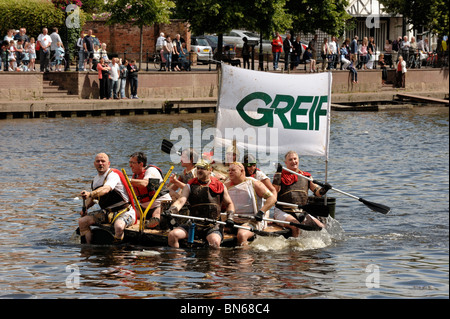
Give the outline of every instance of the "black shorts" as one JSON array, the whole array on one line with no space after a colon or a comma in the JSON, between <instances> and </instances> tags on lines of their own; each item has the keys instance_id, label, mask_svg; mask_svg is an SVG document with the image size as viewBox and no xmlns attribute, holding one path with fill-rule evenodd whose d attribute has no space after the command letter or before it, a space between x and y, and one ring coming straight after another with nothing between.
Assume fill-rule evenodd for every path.
<instances>
[{"instance_id":1,"label":"black shorts","mask_svg":"<svg viewBox=\"0 0 450 319\"><path fill-rule=\"evenodd\" d=\"M222 242L224 237L223 234L223 225L217 225L219 224L208 226L204 226L200 224L196 224L195 231L194 239L205 240L207 236L214 233L218 234L220 237ZM184 230L189 234L189 230L191 223L189 222L178 226L178 228L182 228Z\"/></svg>"}]
</instances>

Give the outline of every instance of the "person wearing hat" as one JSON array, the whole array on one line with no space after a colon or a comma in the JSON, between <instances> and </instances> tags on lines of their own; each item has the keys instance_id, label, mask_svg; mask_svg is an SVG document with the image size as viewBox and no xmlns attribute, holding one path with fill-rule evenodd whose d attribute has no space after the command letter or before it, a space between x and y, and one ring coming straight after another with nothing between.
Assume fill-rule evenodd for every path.
<instances>
[{"instance_id":1,"label":"person wearing hat","mask_svg":"<svg viewBox=\"0 0 450 319\"><path fill-rule=\"evenodd\" d=\"M255 157L251 154L246 154L243 158L243 163L242 163L245 169L245 176L250 177L252 177L259 181L261 181L267 188L269 190L274 194L276 194L276 190L272 183L271 182L269 177L262 171L258 168L257 167L257 162Z\"/></svg>"},{"instance_id":2,"label":"person wearing hat","mask_svg":"<svg viewBox=\"0 0 450 319\"><path fill-rule=\"evenodd\" d=\"M275 205L277 199L275 194L273 193L261 182L252 177L247 177L244 166L240 163L235 162L230 164L229 171L229 180L225 183L236 210L236 217L233 221L237 224L245 226L249 226L253 229L261 231L266 227L266 223L263 219L268 214L271 207ZM247 245L249 239L254 236L254 232L240 228L237 231L237 246Z\"/></svg>"},{"instance_id":3,"label":"person wearing hat","mask_svg":"<svg viewBox=\"0 0 450 319\"><path fill-rule=\"evenodd\" d=\"M190 207L190 216L205 218L216 220L220 220L221 216L221 208L225 207L227 214L227 224L233 226L234 210L234 205L223 183L211 175L211 164L201 158L196 164L197 173L197 177L190 180L184 187L181 193L181 197L174 202L169 209L169 213L178 213L188 200ZM195 238L206 240L211 247L215 248L219 248L223 238L223 225L208 222L196 221ZM188 237L189 229L191 222L189 219L185 224L183 224L169 232L168 237L169 246L174 247L179 247L179 241Z\"/></svg>"}]
</instances>

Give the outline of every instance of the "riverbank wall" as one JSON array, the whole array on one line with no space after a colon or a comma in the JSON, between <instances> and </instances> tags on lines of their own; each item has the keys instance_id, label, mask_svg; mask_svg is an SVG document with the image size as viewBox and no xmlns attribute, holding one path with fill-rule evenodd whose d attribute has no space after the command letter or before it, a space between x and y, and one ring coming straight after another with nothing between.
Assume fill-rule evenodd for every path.
<instances>
[{"instance_id":1,"label":"riverbank wall","mask_svg":"<svg viewBox=\"0 0 450 319\"><path fill-rule=\"evenodd\" d=\"M0 72L0 118L60 116L71 116L164 113L181 111L192 112L215 112L219 87L219 72L205 67L189 72L174 72L140 71L138 79L138 99L110 100L99 100L99 84L97 72L60 72L38 73ZM426 69L408 70L405 89L395 89L391 83L395 76L395 70L388 70L388 82L383 85L381 79L381 70L366 70L358 72L358 84L353 84L348 71L333 71L332 100L333 105L353 105L394 101L398 94L409 94L441 99L448 99L449 89L449 70L445 69Z\"/></svg>"}]
</instances>

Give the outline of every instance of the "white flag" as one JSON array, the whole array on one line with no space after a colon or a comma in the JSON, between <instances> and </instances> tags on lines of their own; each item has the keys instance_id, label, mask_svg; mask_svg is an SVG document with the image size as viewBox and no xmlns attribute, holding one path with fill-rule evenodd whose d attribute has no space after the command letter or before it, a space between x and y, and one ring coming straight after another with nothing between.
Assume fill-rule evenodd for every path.
<instances>
[{"instance_id":1,"label":"white flag","mask_svg":"<svg viewBox=\"0 0 450 319\"><path fill-rule=\"evenodd\" d=\"M283 154L291 150L296 151L299 155L320 156L328 157L328 150L331 96L331 73L309 74L285 74L254 71L223 65L216 120L215 153L220 154L235 141L241 155L245 152L251 153L264 161L264 158L274 161L278 161L278 154Z\"/></svg>"}]
</instances>

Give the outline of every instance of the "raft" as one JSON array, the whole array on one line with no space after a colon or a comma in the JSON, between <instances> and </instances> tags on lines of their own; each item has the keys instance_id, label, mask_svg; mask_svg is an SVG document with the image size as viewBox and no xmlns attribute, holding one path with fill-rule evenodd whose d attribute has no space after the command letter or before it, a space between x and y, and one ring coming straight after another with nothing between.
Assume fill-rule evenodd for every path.
<instances>
[{"instance_id":1,"label":"raft","mask_svg":"<svg viewBox=\"0 0 450 319\"><path fill-rule=\"evenodd\" d=\"M147 247L168 246L168 233L177 225L165 225L162 223L164 229L145 229L142 231L139 230L139 221L138 223L125 229L124 234L124 238L121 244L127 244ZM336 201L335 198L319 198L310 196L305 210L314 217L326 217L330 216L334 218ZM112 245L114 238L114 230L111 224L105 224L101 225L91 226L92 236L92 240L91 244L96 245ZM274 223L268 223L267 227L254 236L268 236L274 237L282 236L286 238L291 237L291 230ZM236 235L227 231L225 227L224 238L221 247L235 247L237 242ZM204 247L208 244L201 240L196 240L192 243L188 243L187 240L183 240L179 242L181 247Z\"/></svg>"}]
</instances>

